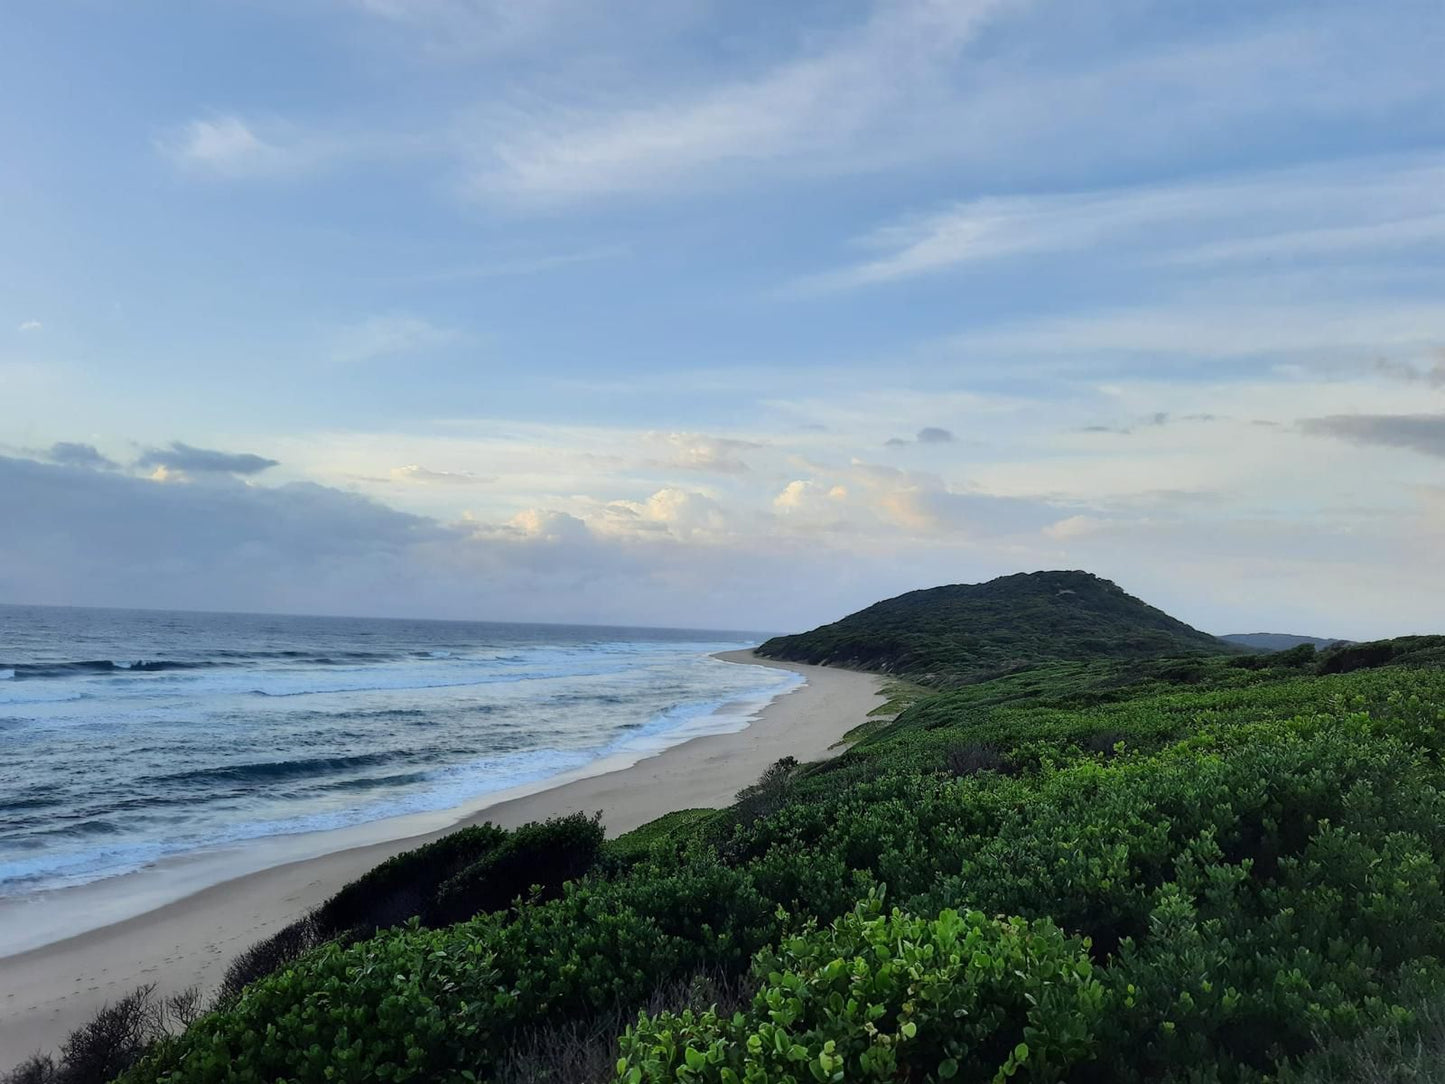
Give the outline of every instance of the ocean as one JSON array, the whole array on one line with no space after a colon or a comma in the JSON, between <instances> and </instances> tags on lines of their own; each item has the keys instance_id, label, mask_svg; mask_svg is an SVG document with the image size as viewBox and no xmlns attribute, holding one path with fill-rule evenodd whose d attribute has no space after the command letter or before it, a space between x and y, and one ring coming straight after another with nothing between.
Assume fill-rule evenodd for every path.
<instances>
[{"instance_id":1,"label":"ocean","mask_svg":"<svg viewBox=\"0 0 1445 1084\"><path fill-rule=\"evenodd\" d=\"M756 635L707 631L0 606L0 897L22 897L132 872L171 856L291 834L349 827L410 814L451 810L506 789L588 769L605 758L636 760L698 735L739 730L766 703L802 680L787 671L720 662L711 653L756 644Z\"/></svg>"}]
</instances>

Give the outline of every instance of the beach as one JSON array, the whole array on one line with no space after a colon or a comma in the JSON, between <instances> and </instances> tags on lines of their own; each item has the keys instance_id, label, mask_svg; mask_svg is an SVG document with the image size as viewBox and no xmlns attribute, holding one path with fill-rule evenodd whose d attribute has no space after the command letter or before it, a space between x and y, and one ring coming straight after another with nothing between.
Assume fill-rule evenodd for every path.
<instances>
[{"instance_id":1,"label":"beach","mask_svg":"<svg viewBox=\"0 0 1445 1084\"><path fill-rule=\"evenodd\" d=\"M508 827L575 811L600 812L611 838L676 809L725 806L772 763L788 755L803 761L823 759L835 752L842 737L882 702L877 675L758 659L749 650L718 654L725 661L778 667L801 674L806 682L774 699L741 731L695 738L629 765L576 778L560 777L544 788L507 796L439 830L350 847L229 878L119 922L0 959L0 1069L38 1050L51 1049L102 1006L142 984L154 983L162 995L197 985L209 993L236 954L306 913L344 885L392 855L418 846L467 823L490 821ZM106 885L84 886L97 901Z\"/></svg>"}]
</instances>

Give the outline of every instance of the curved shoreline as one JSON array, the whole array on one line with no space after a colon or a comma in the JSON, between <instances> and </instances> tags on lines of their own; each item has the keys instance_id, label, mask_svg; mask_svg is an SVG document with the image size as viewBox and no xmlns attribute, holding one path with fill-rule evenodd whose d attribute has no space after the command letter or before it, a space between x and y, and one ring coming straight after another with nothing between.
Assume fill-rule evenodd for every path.
<instances>
[{"instance_id":1,"label":"curved shoreline","mask_svg":"<svg viewBox=\"0 0 1445 1084\"><path fill-rule=\"evenodd\" d=\"M163 994L194 985L213 988L233 956L323 901L338 888L394 854L416 847L466 824L487 820L509 827L563 813L600 810L611 837L679 808L723 806L781 756L820 760L882 700L876 675L755 658L750 650L715 655L725 661L785 669L804 675L805 682L779 694L746 726L733 732L696 737L629 764L570 779L563 777L488 797L486 804L463 817L397 838L369 842L234 875L126 919L0 959L0 1067L55 1045L104 1003L143 983L155 982Z\"/></svg>"}]
</instances>

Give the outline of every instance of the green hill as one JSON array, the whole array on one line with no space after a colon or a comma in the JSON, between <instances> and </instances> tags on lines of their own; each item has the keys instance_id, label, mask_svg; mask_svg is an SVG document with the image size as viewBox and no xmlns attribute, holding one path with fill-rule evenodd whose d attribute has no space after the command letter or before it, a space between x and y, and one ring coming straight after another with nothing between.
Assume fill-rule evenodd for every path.
<instances>
[{"instance_id":1,"label":"green hill","mask_svg":"<svg viewBox=\"0 0 1445 1084\"><path fill-rule=\"evenodd\" d=\"M1226 634L1218 637L1225 642L1266 651L1284 651L1306 644L1322 649L1338 645L1347 645L1353 641L1290 634L1268 633L1246 633L1244 634Z\"/></svg>"},{"instance_id":2,"label":"green hill","mask_svg":"<svg viewBox=\"0 0 1445 1084\"><path fill-rule=\"evenodd\" d=\"M1138 659L1185 655L1226 654L1240 650L1179 621L1128 594L1112 582L1083 571L1046 571L1001 577L981 584L943 586L905 593L808 632L771 638L756 650L764 657L893 673L934 684L956 684L1007 673L1048 662L1099 659Z\"/></svg>"}]
</instances>

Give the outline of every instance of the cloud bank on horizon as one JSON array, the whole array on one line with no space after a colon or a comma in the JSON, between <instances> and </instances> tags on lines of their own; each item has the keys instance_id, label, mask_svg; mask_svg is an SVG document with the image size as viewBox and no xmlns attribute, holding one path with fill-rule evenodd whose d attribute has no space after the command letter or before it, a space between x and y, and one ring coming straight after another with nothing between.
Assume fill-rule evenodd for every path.
<instances>
[{"instance_id":1,"label":"cloud bank on horizon","mask_svg":"<svg viewBox=\"0 0 1445 1084\"><path fill-rule=\"evenodd\" d=\"M10 163L0 185L0 499L0 601L784 628L807 626L900 590L1041 567L1086 567L1207 629L1275 628L1355 638L1436 629L1445 576L1445 167L1445 14L1436 2L1221 4L904 0L825 4L546 0L311 0L235 5L206 1L175 11L37 5L6 17L8 74L28 92L0 104Z\"/></svg>"}]
</instances>

